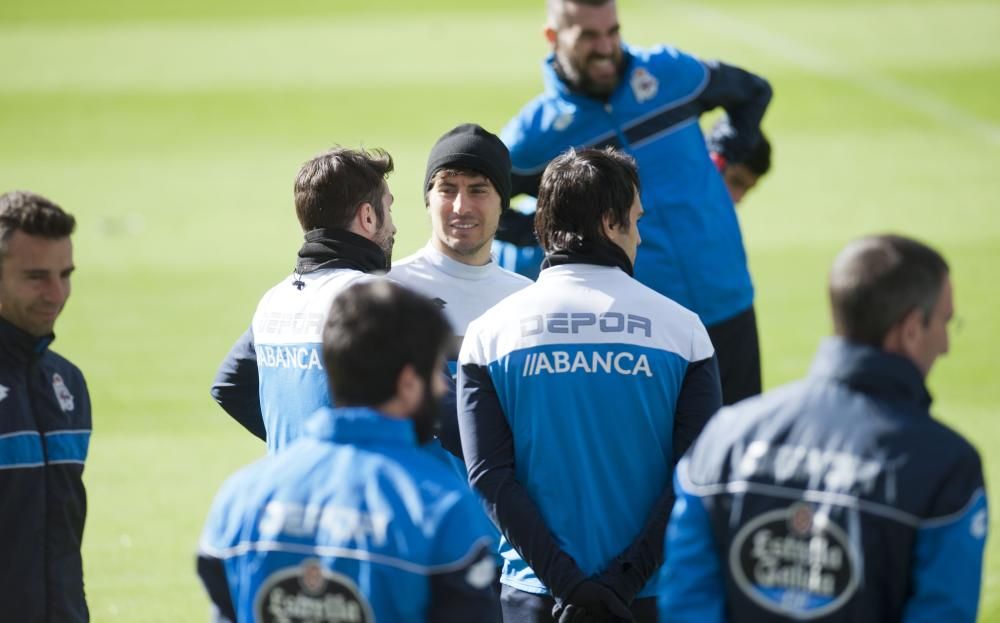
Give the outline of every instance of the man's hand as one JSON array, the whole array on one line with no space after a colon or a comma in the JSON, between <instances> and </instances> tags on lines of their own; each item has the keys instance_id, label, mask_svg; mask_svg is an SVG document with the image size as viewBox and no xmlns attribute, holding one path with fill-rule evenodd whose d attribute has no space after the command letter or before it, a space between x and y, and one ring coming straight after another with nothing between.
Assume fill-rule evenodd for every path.
<instances>
[{"instance_id":1,"label":"man's hand","mask_svg":"<svg viewBox=\"0 0 1000 623\"><path fill-rule=\"evenodd\" d=\"M576 586L563 601L557 600L556 605L553 609L553 617L560 623L588 623L593 622L632 623L634 619L627 605L621 601L613 591L595 580L585 580Z\"/></svg>"}]
</instances>

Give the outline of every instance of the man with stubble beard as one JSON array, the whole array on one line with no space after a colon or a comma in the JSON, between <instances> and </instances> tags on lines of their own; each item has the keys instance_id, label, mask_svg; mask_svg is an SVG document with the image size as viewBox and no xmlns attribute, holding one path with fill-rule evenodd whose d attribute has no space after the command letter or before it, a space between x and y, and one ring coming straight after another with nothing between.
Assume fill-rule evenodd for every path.
<instances>
[{"instance_id":1,"label":"man with stubble beard","mask_svg":"<svg viewBox=\"0 0 1000 623\"><path fill-rule=\"evenodd\" d=\"M366 151L336 147L316 156L301 167L294 186L295 211L305 236L293 273L263 295L249 329L243 334L222 363L212 387L212 395L223 409L250 431L267 442L269 452L273 453L299 436L306 418L320 407L331 405L328 385L321 358L321 332L331 300L348 287L389 270L395 231L391 211L393 197L385 178L393 169L392 157L382 150Z\"/></svg>"},{"instance_id":2,"label":"man with stubble beard","mask_svg":"<svg viewBox=\"0 0 1000 623\"><path fill-rule=\"evenodd\" d=\"M760 123L771 97L771 87L762 77L719 61L705 61L668 46L641 48L624 43L614 0L547 0L548 20L544 33L552 51L543 64L545 92L523 107L500 134L510 150L512 165L512 197L522 194L537 196L540 178L547 164L569 148L616 147L636 159L642 182L642 202L647 214L640 226L643 242L635 262L635 279L700 315L717 352L725 405L761 392L759 343L754 308L754 292L739 224L730 195L708 152L698 121L703 113L721 107L727 112L732 130L723 143L734 162L741 162L760 140ZM504 260L526 256L519 249L537 245L532 232L532 218L510 210L502 219L496 239L517 247L498 253L505 268L512 268Z\"/></svg>"}]
</instances>

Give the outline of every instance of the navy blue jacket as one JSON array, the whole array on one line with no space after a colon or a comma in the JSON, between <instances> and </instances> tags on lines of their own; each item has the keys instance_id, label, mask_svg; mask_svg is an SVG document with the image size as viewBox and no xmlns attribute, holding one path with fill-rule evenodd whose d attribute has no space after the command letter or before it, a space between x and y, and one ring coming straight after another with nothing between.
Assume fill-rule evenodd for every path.
<instances>
[{"instance_id":1,"label":"navy blue jacket","mask_svg":"<svg viewBox=\"0 0 1000 623\"><path fill-rule=\"evenodd\" d=\"M425 621L498 623L499 615L492 587L496 572L491 553L496 543L478 500L448 466L418 447L412 421L390 418L368 408L323 408L308 421L302 436L288 447L244 469L228 480L215 499L201 541L198 569L204 583L223 620L253 621L304 620L303 613L312 613L308 620L404 623Z\"/></svg>"},{"instance_id":2,"label":"navy blue jacket","mask_svg":"<svg viewBox=\"0 0 1000 623\"><path fill-rule=\"evenodd\" d=\"M35 338L0 318L0 494L4 500L0 507L0 620L22 623L77 623L90 620L83 590L83 575L80 549L86 513L86 497L82 477L91 431L90 398L80 369L47 348L54 336Z\"/></svg>"},{"instance_id":3,"label":"navy blue jacket","mask_svg":"<svg viewBox=\"0 0 1000 623\"><path fill-rule=\"evenodd\" d=\"M918 369L905 358L833 338L823 344L808 378L719 412L679 466L675 483L678 497L669 526L660 603L661 622L754 623L807 619L826 623L975 622L988 520L980 456L966 440L929 416L930 398Z\"/></svg>"}]
</instances>

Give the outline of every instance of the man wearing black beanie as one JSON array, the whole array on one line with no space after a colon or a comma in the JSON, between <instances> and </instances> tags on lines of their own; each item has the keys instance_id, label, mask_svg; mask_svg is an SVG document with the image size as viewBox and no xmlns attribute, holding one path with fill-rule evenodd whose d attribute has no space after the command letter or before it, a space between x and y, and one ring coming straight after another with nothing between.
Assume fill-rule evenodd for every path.
<instances>
[{"instance_id":1,"label":"man wearing black beanie","mask_svg":"<svg viewBox=\"0 0 1000 623\"><path fill-rule=\"evenodd\" d=\"M429 154L424 181L424 192L428 192L432 187L432 179L435 173L445 167L457 170L465 169L482 174L489 179L500 196L502 210L509 207L511 191L511 163L508 149L498 137L476 124L467 123L457 126L440 137Z\"/></svg>"},{"instance_id":2,"label":"man wearing black beanie","mask_svg":"<svg viewBox=\"0 0 1000 623\"><path fill-rule=\"evenodd\" d=\"M530 279L501 268L491 256L491 247L498 225L501 212L509 206L511 190L509 153L497 136L476 124L462 124L443 134L434 145L429 153L423 188L425 203L432 225L431 237L425 247L412 255L394 263L388 277L440 303L456 334L448 359L450 370L454 375L458 352L468 324L506 297L533 283ZM458 434L454 387L452 383L443 403L440 434L429 448L441 459L451 464L463 479L467 478Z\"/></svg>"},{"instance_id":3,"label":"man wearing black beanie","mask_svg":"<svg viewBox=\"0 0 1000 623\"><path fill-rule=\"evenodd\" d=\"M438 139L429 153L423 187L425 203L431 222L431 238L425 247L416 253L395 263L389 277L441 302L458 336L462 336L468 323L508 295L530 284L530 280L501 268L492 260L491 247L498 225L501 212L509 206L511 189L510 158L506 147L497 136L478 125L466 123L449 130Z\"/></svg>"}]
</instances>

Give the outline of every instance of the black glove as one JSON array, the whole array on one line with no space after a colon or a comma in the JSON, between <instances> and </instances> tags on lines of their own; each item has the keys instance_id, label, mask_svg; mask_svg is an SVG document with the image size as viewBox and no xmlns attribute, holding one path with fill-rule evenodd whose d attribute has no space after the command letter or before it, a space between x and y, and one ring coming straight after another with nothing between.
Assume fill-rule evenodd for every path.
<instances>
[{"instance_id":1,"label":"black glove","mask_svg":"<svg viewBox=\"0 0 1000 623\"><path fill-rule=\"evenodd\" d=\"M630 604L635 598L638 593L645 585L649 578L643 576L639 569L634 565L625 561L624 554L612 561L604 572L596 577L597 581L611 590L623 603ZM659 551L663 551L662 539L658 544ZM661 561L657 562L655 569L659 568Z\"/></svg>"},{"instance_id":2,"label":"black glove","mask_svg":"<svg viewBox=\"0 0 1000 623\"><path fill-rule=\"evenodd\" d=\"M593 620L587 612L581 608L570 604L560 609L560 606L555 606L553 610L553 615L558 623L593 623Z\"/></svg>"},{"instance_id":3,"label":"black glove","mask_svg":"<svg viewBox=\"0 0 1000 623\"><path fill-rule=\"evenodd\" d=\"M627 605L621 601L613 591L595 580L584 580L575 587L564 600L557 600L552 615L560 623L588 623L592 622L631 623L635 620Z\"/></svg>"}]
</instances>

